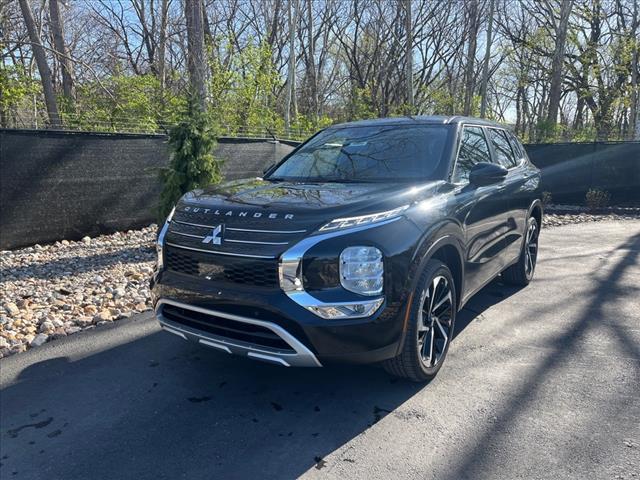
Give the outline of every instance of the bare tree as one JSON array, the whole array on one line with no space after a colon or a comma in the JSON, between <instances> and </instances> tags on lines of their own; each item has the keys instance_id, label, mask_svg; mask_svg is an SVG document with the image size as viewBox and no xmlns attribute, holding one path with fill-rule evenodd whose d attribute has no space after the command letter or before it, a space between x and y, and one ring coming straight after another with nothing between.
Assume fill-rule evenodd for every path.
<instances>
[{"instance_id":1,"label":"bare tree","mask_svg":"<svg viewBox=\"0 0 640 480\"><path fill-rule=\"evenodd\" d=\"M633 43L632 52L631 75L631 88L632 92L630 110L631 138L635 140L640 140L640 95L638 81L639 58L640 54L639 48L638 31L640 24L639 11L639 0L633 0L633 8L631 32L630 38Z\"/></svg>"},{"instance_id":2,"label":"bare tree","mask_svg":"<svg viewBox=\"0 0 640 480\"><path fill-rule=\"evenodd\" d=\"M562 91L563 75L563 66L565 55L565 47L569 20L572 8L573 0L562 0L560 11L560 17L555 28L555 45L552 62L551 75L551 79L549 91L549 104L547 118L548 125L556 125Z\"/></svg>"},{"instance_id":3,"label":"bare tree","mask_svg":"<svg viewBox=\"0 0 640 480\"><path fill-rule=\"evenodd\" d=\"M412 16L412 9L411 0L405 0L405 27L406 31L405 54L406 58L405 63L406 87L407 93L407 102L412 113L413 113L415 106L413 80L413 39Z\"/></svg>"},{"instance_id":4,"label":"bare tree","mask_svg":"<svg viewBox=\"0 0 640 480\"><path fill-rule=\"evenodd\" d=\"M77 116L81 120L92 112L132 123L131 115L152 116L156 125L174 121L164 106L181 99L189 87L227 125L263 123L291 126L296 118L313 126L325 116L335 121L407 113L474 114L476 93L481 115L515 123L515 130L528 141L547 139L548 126L561 122L564 139L582 138L627 138L640 137L639 107L638 0L476 0L454 1L412 0L85 0L42 0L0 1L3 12L0 16L0 67L3 71L1 124L26 125L40 106L55 107L52 89L32 89L35 82L46 84L47 70L37 71L48 62L53 91L66 96L75 83ZM21 8L30 5L35 28L25 29ZM157 83L134 77L157 76ZM130 95L128 84L144 95ZM23 81L28 88L8 89ZM247 107L233 103L240 96ZM209 74L214 80L208 89Z\"/></svg>"},{"instance_id":5,"label":"bare tree","mask_svg":"<svg viewBox=\"0 0 640 480\"><path fill-rule=\"evenodd\" d=\"M483 68L481 88L481 104L480 115L482 118L486 118L487 102L488 104L487 93L487 88L489 76L489 66L493 36L493 27L494 5L495 0L489 0L489 11L487 29L486 46L483 64Z\"/></svg>"},{"instance_id":6,"label":"bare tree","mask_svg":"<svg viewBox=\"0 0 640 480\"><path fill-rule=\"evenodd\" d=\"M30 39L33 52L41 79L46 106L50 125L54 127L60 127L61 125L53 84L52 76L41 41L35 21L28 0L19 0L20 5L23 17Z\"/></svg>"},{"instance_id":7,"label":"bare tree","mask_svg":"<svg viewBox=\"0 0 640 480\"><path fill-rule=\"evenodd\" d=\"M287 96L285 110L285 128L290 128L291 117L297 117L296 90L296 61L295 42L297 18L297 5L295 5L296 0L288 0L288 15L289 37L289 58L287 84Z\"/></svg>"},{"instance_id":8,"label":"bare tree","mask_svg":"<svg viewBox=\"0 0 640 480\"><path fill-rule=\"evenodd\" d=\"M467 4L468 8L468 20L467 33L468 45L465 71L464 92L464 105L463 109L464 115L470 115L472 110L472 103L474 87L474 77L475 59L477 43L477 36L479 28L479 23L478 0L468 0Z\"/></svg>"},{"instance_id":9,"label":"bare tree","mask_svg":"<svg viewBox=\"0 0 640 480\"><path fill-rule=\"evenodd\" d=\"M73 107L73 103L75 99L75 90L73 76L73 68L71 60L69 56L64 37L64 24L63 19L60 13L59 4L59 0L49 0L49 8L51 27L54 44L56 52L56 56L61 67L63 94L67 102Z\"/></svg>"},{"instance_id":10,"label":"bare tree","mask_svg":"<svg viewBox=\"0 0 640 480\"><path fill-rule=\"evenodd\" d=\"M188 68L191 88L191 92L194 96L197 103L203 111L206 109L206 86L205 69L204 40L203 15L203 7L202 0L185 0L185 14L187 26L188 48Z\"/></svg>"},{"instance_id":11,"label":"bare tree","mask_svg":"<svg viewBox=\"0 0 640 480\"><path fill-rule=\"evenodd\" d=\"M166 54L167 34L168 22L169 0L161 0L160 26L159 31L157 62L157 73L160 84L161 91L163 91L166 86Z\"/></svg>"},{"instance_id":12,"label":"bare tree","mask_svg":"<svg viewBox=\"0 0 640 480\"><path fill-rule=\"evenodd\" d=\"M307 70L309 89L311 111L310 113L313 120L317 119L318 115L318 98L316 72L315 61L315 42L313 24L313 0L307 0L307 5L306 9L307 13L308 54L307 55Z\"/></svg>"}]
</instances>

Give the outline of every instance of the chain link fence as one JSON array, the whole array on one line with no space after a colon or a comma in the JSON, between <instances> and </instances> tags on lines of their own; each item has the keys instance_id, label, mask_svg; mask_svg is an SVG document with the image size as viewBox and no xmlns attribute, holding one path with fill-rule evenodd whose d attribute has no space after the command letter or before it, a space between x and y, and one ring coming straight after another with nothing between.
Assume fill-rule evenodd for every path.
<instances>
[{"instance_id":1,"label":"chain link fence","mask_svg":"<svg viewBox=\"0 0 640 480\"><path fill-rule=\"evenodd\" d=\"M134 117L115 113L107 116L88 113L61 113L60 126L51 126L46 112L38 110L21 110L11 112L11 115L0 123L0 128L7 128L37 130L55 130L76 131L98 133L167 134L177 122L166 121L149 115ZM298 128L271 127L256 125L239 125L217 124L216 128L220 137L290 140L295 141L303 141L315 133L314 129Z\"/></svg>"}]
</instances>

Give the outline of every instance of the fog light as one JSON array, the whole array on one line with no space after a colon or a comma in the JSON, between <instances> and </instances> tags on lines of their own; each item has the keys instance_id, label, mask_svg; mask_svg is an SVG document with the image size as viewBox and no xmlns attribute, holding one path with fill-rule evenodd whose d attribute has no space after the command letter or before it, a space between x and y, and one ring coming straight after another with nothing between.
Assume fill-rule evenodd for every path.
<instances>
[{"instance_id":1,"label":"fog light","mask_svg":"<svg viewBox=\"0 0 640 480\"><path fill-rule=\"evenodd\" d=\"M377 311L385 300L381 298L373 301L371 300L361 303L348 304L316 305L306 307L315 314L326 319L342 319L368 317Z\"/></svg>"},{"instance_id":2,"label":"fog light","mask_svg":"<svg viewBox=\"0 0 640 480\"><path fill-rule=\"evenodd\" d=\"M379 295L383 289L383 282L384 266L382 256L382 252L377 248L369 246L358 246L345 248L340 256L340 278L341 284L346 290L363 295Z\"/></svg>"}]
</instances>

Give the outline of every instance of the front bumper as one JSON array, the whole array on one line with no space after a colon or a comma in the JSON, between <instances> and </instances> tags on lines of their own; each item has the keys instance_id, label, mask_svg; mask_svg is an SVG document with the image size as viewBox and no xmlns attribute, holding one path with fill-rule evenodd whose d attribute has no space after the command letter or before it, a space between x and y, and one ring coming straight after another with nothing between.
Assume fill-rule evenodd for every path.
<instances>
[{"instance_id":1,"label":"front bumper","mask_svg":"<svg viewBox=\"0 0 640 480\"><path fill-rule=\"evenodd\" d=\"M320 318L295 302L280 290L252 287L220 285L170 271L160 271L152 282L152 294L156 312L162 328L181 337L232 354L237 354L286 366L320 366L327 363L367 363L376 362L396 356L402 335L402 309L399 302L385 303L371 317L345 320L329 320ZM285 342L270 345L245 334L252 326L261 329L260 336L269 337L271 332ZM166 314L177 305L189 312ZM217 321L224 325L214 325Z\"/></svg>"},{"instance_id":2,"label":"front bumper","mask_svg":"<svg viewBox=\"0 0 640 480\"><path fill-rule=\"evenodd\" d=\"M252 358L286 366L309 367L318 367L322 365L311 351L283 328L272 322L268 322L189 305L166 299L161 299L156 304L156 315L163 329L186 340L194 341L200 344L220 350L229 354L244 355ZM172 320L163 313L164 307L168 305L214 317L219 317L240 323L258 326L268 329L285 342L291 348L271 348L240 340L227 338L204 331L200 329L190 327L182 323Z\"/></svg>"}]
</instances>

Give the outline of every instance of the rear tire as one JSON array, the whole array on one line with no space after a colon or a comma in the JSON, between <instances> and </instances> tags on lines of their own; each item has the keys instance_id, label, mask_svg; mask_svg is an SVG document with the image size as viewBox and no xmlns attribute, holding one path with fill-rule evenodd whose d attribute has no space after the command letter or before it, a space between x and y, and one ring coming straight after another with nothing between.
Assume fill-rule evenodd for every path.
<instances>
[{"instance_id":1,"label":"rear tire","mask_svg":"<svg viewBox=\"0 0 640 480\"><path fill-rule=\"evenodd\" d=\"M387 372L395 376L405 378L415 382L426 382L435 377L444 362L453 334L455 322L457 299L454 280L450 270L446 265L438 260L431 259L427 263L419 279L411 301L407 329L402 350L399 355L384 362L383 366Z\"/></svg>"},{"instance_id":2,"label":"rear tire","mask_svg":"<svg viewBox=\"0 0 640 480\"><path fill-rule=\"evenodd\" d=\"M517 263L507 268L502 274L503 281L509 284L519 286L525 286L529 284L534 275L537 259L538 246L539 228L537 221L534 217L530 217L527 222L525 237L519 259Z\"/></svg>"}]
</instances>

